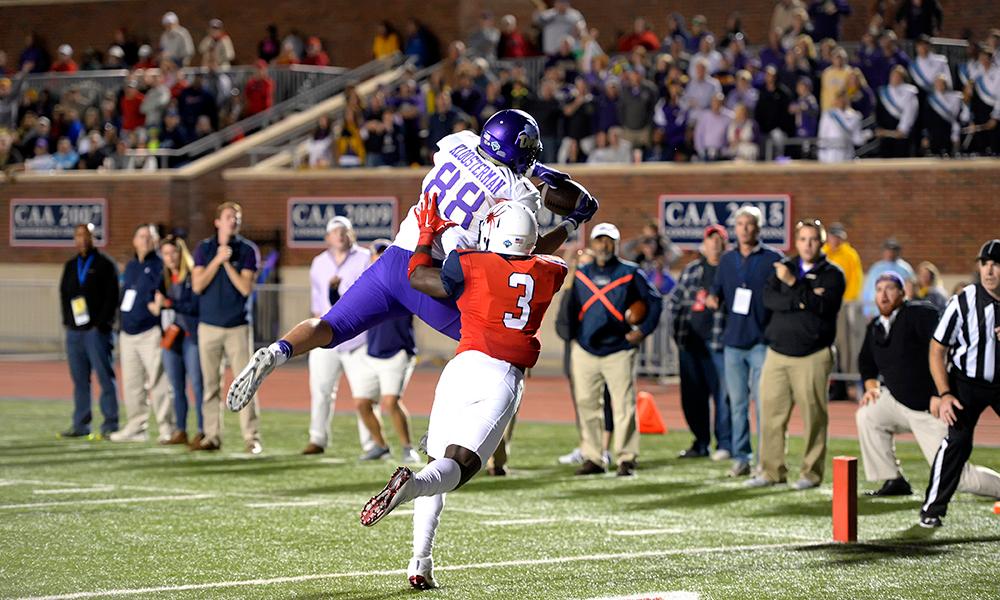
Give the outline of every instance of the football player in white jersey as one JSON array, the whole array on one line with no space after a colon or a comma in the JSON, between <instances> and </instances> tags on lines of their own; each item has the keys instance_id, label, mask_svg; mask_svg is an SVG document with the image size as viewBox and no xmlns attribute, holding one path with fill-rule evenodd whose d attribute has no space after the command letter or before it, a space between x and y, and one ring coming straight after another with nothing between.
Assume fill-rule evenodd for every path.
<instances>
[{"instance_id":1,"label":"football player in white jersey","mask_svg":"<svg viewBox=\"0 0 1000 600\"><path fill-rule=\"evenodd\" d=\"M424 180L420 196L437 195L440 216L458 225L443 231L433 242L432 257L440 261L455 248L476 248L480 222L497 202L508 200L524 204L534 213L540 206L540 194L528 177L533 176L554 187L569 179L569 175L536 163L542 147L538 126L533 117L521 110L501 110L488 120L479 136L467 131L446 136L438 144L439 150L434 157L434 165ZM231 410L237 411L247 404L267 375L290 358L318 347L332 347L387 319L414 314L435 329L454 339L459 339L460 315L454 301L447 298L433 298L410 287L407 274L408 264L420 236L415 205L408 213L393 244L376 263L363 274L325 316L302 322L269 347L258 350L230 387L227 403ZM536 251L541 254L552 254L579 225L591 219L598 209L598 201L588 194L583 194L574 210L554 229L538 239Z\"/></svg>"}]
</instances>

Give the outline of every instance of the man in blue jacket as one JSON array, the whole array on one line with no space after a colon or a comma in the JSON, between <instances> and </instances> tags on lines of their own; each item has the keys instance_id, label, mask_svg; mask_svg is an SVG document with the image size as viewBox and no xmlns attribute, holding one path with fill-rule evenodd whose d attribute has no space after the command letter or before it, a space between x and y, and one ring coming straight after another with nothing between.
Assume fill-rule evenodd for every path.
<instances>
[{"instance_id":1,"label":"man in blue jacket","mask_svg":"<svg viewBox=\"0 0 1000 600\"><path fill-rule=\"evenodd\" d=\"M585 459L577 475L603 474L602 437L604 426L603 402L605 385L610 393L614 420L613 458L618 465L617 476L631 476L634 472L639 449L639 436L636 425L636 360L639 344L658 326L662 305L661 295L648 281L636 263L622 260L617 255L620 233L615 225L601 222L592 229L589 246L595 261L576 270L568 308L573 326L571 356L573 389L580 423L582 455ZM627 309L639 299L646 305L646 317L636 326L630 325L626 317Z\"/></svg>"},{"instance_id":2,"label":"man in blue jacket","mask_svg":"<svg viewBox=\"0 0 1000 600\"><path fill-rule=\"evenodd\" d=\"M723 255L706 306L714 310L724 305L726 316L725 330L723 335L725 380L731 408L733 466L729 473L730 477L749 476L752 456L749 423L749 402L751 395L755 402L756 431L760 432L760 416L759 380L767 349L764 332L770 318L770 312L763 303L763 289L768 279L774 272L774 264L782 259L782 255L759 241L762 218L761 210L753 206L743 206L734 214L734 226L738 247Z\"/></svg>"},{"instance_id":3,"label":"man in blue jacket","mask_svg":"<svg viewBox=\"0 0 1000 600\"><path fill-rule=\"evenodd\" d=\"M149 310L163 279L163 262L156 252L159 239L155 226L144 223L135 229L133 240L136 255L126 266L122 281L120 307L120 354L123 382L123 396L128 420L123 428L109 436L114 442L140 442L146 440L149 413L148 390L158 427L159 441L166 443L174 433L174 412L168 396L162 361L161 343L162 335L159 317Z\"/></svg>"}]
</instances>

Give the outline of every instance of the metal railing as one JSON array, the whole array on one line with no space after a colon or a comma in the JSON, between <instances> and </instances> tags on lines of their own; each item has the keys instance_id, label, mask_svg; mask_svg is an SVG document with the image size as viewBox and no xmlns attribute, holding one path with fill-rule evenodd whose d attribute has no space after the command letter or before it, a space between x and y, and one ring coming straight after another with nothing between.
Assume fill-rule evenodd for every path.
<instances>
[{"instance_id":1,"label":"metal railing","mask_svg":"<svg viewBox=\"0 0 1000 600\"><path fill-rule=\"evenodd\" d=\"M161 168L168 168L212 152L297 112L301 111L344 91L349 85L362 81L403 64L404 55L396 54L390 57L372 61L354 69L342 72L338 76L310 88L266 110L237 122L223 129L177 149L160 149L153 151L142 149L129 150L125 153L130 156L145 157L153 156L157 158ZM176 159L172 166L171 159Z\"/></svg>"},{"instance_id":2,"label":"metal railing","mask_svg":"<svg viewBox=\"0 0 1000 600\"><path fill-rule=\"evenodd\" d=\"M23 89L48 90L60 95L71 87L82 92L86 100L95 100L106 91L117 92L124 84L130 72L126 69L109 69L107 70L79 71L74 73L60 73L52 72L26 75ZM349 70L343 67L325 67L306 65L270 65L268 69L268 75L274 83L274 102L281 102L342 75ZM226 76L233 88L242 89L247 81L258 70L253 66L234 66L227 69L210 69L206 67L186 67L179 70L189 82L195 75L214 77ZM146 72L156 72L160 69L150 69Z\"/></svg>"},{"instance_id":3,"label":"metal railing","mask_svg":"<svg viewBox=\"0 0 1000 600\"><path fill-rule=\"evenodd\" d=\"M644 339L639 349L638 358L637 375L641 377L651 377L662 381L668 377L679 375L679 361L677 348L673 338L672 325L670 317L669 302L663 301L659 324L656 330Z\"/></svg>"}]
</instances>

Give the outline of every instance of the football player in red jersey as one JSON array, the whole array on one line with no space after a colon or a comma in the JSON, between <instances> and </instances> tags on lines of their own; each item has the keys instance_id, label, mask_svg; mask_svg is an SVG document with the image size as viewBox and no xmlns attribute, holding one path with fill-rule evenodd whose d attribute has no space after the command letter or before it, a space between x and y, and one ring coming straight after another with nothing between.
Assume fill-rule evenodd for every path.
<instances>
[{"instance_id":1,"label":"football player in red jersey","mask_svg":"<svg viewBox=\"0 0 1000 600\"><path fill-rule=\"evenodd\" d=\"M566 264L558 258L531 254L537 239L537 223L531 211L516 202L501 202L491 208L480 227L478 249L453 250L439 269L432 266L431 247L436 236L455 224L439 216L435 197L425 197L418 209L421 237L410 263L410 286L433 297L455 299L461 315L461 338L455 355L442 372L435 395L426 442L429 464L415 475L408 467L398 467L383 490L366 504L361 514L362 525L372 526L400 504L414 500L414 553L407 572L411 586L420 589L434 587L431 550L445 495L471 479L494 452L519 405L524 383L524 370L535 365L541 348L537 335L541 320L566 274Z\"/></svg>"}]
</instances>

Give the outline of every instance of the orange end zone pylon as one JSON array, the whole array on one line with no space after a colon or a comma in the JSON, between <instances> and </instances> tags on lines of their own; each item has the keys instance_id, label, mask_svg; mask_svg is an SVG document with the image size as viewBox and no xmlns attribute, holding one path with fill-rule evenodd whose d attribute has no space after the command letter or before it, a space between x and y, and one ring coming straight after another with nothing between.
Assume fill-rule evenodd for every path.
<instances>
[{"instance_id":1,"label":"orange end zone pylon","mask_svg":"<svg viewBox=\"0 0 1000 600\"><path fill-rule=\"evenodd\" d=\"M832 504L833 526L833 539L837 542L848 543L857 541L857 457L839 456L833 458L833 499Z\"/></svg>"}]
</instances>

